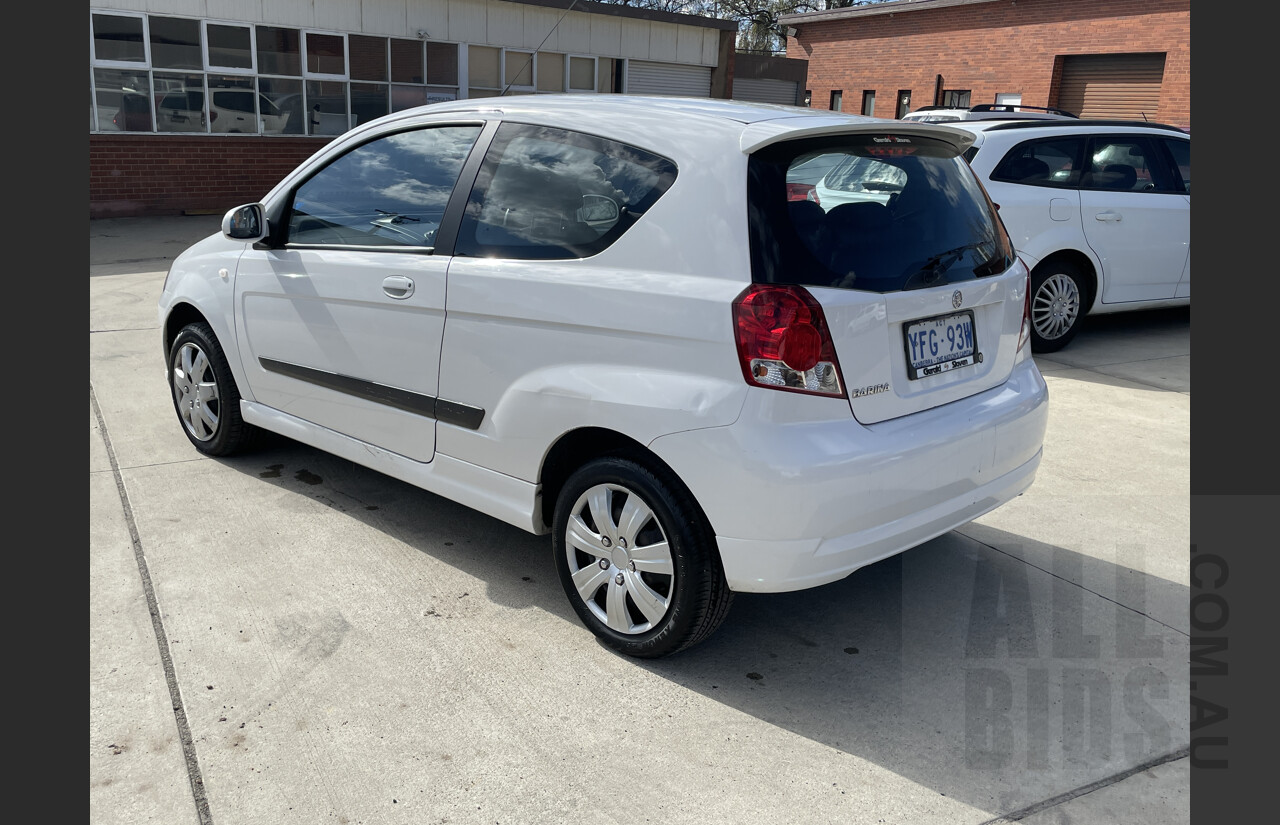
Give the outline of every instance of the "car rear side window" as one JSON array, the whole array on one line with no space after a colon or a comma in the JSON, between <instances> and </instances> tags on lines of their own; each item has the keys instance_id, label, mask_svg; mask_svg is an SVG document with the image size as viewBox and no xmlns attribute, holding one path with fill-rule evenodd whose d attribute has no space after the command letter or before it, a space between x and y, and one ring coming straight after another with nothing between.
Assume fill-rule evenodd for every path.
<instances>
[{"instance_id":1,"label":"car rear side window","mask_svg":"<svg viewBox=\"0 0 1280 825\"><path fill-rule=\"evenodd\" d=\"M1004 272L1014 263L1014 250L984 191L954 145L924 136L874 134L816 138L773 144L752 155L748 165L748 214L754 282L844 288L883 293L974 279Z\"/></svg>"},{"instance_id":2,"label":"car rear side window","mask_svg":"<svg viewBox=\"0 0 1280 825\"><path fill-rule=\"evenodd\" d=\"M1084 140L1078 137L1031 141L1020 144L1008 153L992 173L992 180L1038 186L1075 186L1079 180Z\"/></svg>"},{"instance_id":3,"label":"car rear side window","mask_svg":"<svg viewBox=\"0 0 1280 825\"><path fill-rule=\"evenodd\" d=\"M499 127L479 172L459 230L455 254L523 259L564 259L585 257L599 253L618 239L670 188L678 171L672 161L636 147L580 133L555 128L506 123Z\"/></svg>"},{"instance_id":4,"label":"car rear side window","mask_svg":"<svg viewBox=\"0 0 1280 825\"><path fill-rule=\"evenodd\" d=\"M1190 194L1190 169L1191 163L1190 140L1166 139L1162 141L1168 149L1180 177L1181 188L1186 194Z\"/></svg>"},{"instance_id":5,"label":"car rear side window","mask_svg":"<svg viewBox=\"0 0 1280 825\"><path fill-rule=\"evenodd\" d=\"M328 164L297 189L288 218L288 243L301 244L431 247L464 162L482 128L476 124L418 129L396 133L362 144Z\"/></svg>"}]
</instances>

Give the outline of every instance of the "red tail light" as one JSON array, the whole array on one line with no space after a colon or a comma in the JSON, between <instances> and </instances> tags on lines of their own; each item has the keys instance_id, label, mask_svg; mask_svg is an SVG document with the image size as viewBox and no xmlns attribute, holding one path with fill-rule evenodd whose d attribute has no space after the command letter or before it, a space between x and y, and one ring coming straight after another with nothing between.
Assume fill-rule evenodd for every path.
<instances>
[{"instance_id":1,"label":"red tail light","mask_svg":"<svg viewBox=\"0 0 1280 825\"><path fill-rule=\"evenodd\" d=\"M786 183L787 198L788 202L808 200L820 204L815 185L800 183Z\"/></svg>"},{"instance_id":2,"label":"red tail light","mask_svg":"<svg viewBox=\"0 0 1280 825\"><path fill-rule=\"evenodd\" d=\"M1018 345L1019 352L1029 342L1031 330L1031 294L1030 272L1028 268L1026 281L1024 287L1024 309ZM1023 264L1025 269L1025 262L1018 261Z\"/></svg>"},{"instance_id":3,"label":"red tail light","mask_svg":"<svg viewBox=\"0 0 1280 825\"><path fill-rule=\"evenodd\" d=\"M216 120L218 116L218 112L215 110L210 110L209 117L211 122Z\"/></svg>"},{"instance_id":4,"label":"red tail light","mask_svg":"<svg viewBox=\"0 0 1280 825\"><path fill-rule=\"evenodd\" d=\"M744 376L750 385L827 396L844 396L834 344L820 304L803 287L756 284L747 288L732 304L737 347Z\"/></svg>"}]
</instances>

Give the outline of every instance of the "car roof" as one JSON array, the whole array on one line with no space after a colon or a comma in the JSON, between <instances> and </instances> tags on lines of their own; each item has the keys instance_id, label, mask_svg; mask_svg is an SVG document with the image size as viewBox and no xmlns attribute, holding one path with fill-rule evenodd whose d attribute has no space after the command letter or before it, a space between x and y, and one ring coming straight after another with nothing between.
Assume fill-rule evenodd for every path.
<instances>
[{"instance_id":1,"label":"car roof","mask_svg":"<svg viewBox=\"0 0 1280 825\"><path fill-rule=\"evenodd\" d=\"M1102 129L1143 129L1155 131L1172 132L1189 137L1189 133L1179 127L1168 124L1154 122L1118 119L1083 118L1079 119L1047 120L1016 119L964 121L951 124L956 128L977 133L987 133L1009 131L1016 133L1032 130L1069 133L1075 131L1094 131Z\"/></svg>"},{"instance_id":2,"label":"car roof","mask_svg":"<svg viewBox=\"0 0 1280 825\"><path fill-rule=\"evenodd\" d=\"M936 125L862 116L796 106L721 99L639 95L595 95L553 94L469 99L435 103L397 113L392 120L438 120L441 116L474 115L565 128L634 143L642 137L648 149L685 159L722 148L699 150L698 146L737 142L741 151L747 154L776 141L839 133L888 131L941 138L962 151L974 141L971 134ZM370 128L389 120L372 121ZM347 135L363 132L359 127Z\"/></svg>"}]
</instances>

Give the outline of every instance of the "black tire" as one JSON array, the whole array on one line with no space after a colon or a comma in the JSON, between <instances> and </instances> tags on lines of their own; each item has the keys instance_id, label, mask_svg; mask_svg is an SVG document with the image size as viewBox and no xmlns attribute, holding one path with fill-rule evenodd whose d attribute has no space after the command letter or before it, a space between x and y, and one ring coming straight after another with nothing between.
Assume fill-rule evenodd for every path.
<instances>
[{"instance_id":1,"label":"black tire","mask_svg":"<svg viewBox=\"0 0 1280 825\"><path fill-rule=\"evenodd\" d=\"M604 457L586 464L568 478L557 499L553 520L553 546L555 562L564 590L581 621L605 644L622 654L651 659L672 654L705 640L724 621L732 601L711 528L690 494L667 470L655 470L627 457ZM601 530L594 514L608 508L607 522ZM598 507L593 509L589 501L594 495Z\"/></svg>"},{"instance_id":2,"label":"black tire","mask_svg":"<svg viewBox=\"0 0 1280 825\"><path fill-rule=\"evenodd\" d=\"M1040 264L1031 274L1031 343L1033 352L1046 353L1062 349L1075 337L1088 310L1089 292L1087 284L1078 267L1066 261L1051 261Z\"/></svg>"},{"instance_id":3,"label":"black tire","mask_svg":"<svg viewBox=\"0 0 1280 825\"><path fill-rule=\"evenodd\" d=\"M240 396L224 352L211 327L205 322L195 322L184 327L176 337L169 352L167 377L176 412L185 434L198 451L210 456L227 456L246 449L256 438L257 428L243 421L240 410Z\"/></svg>"}]
</instances>

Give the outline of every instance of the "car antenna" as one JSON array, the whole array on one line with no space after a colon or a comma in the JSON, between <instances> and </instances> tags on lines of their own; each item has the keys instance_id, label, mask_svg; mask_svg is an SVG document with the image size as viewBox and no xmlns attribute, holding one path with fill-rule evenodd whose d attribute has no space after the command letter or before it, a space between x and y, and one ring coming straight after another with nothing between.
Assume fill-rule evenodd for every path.
<instances>
[{"instance_id":1,"label":"car antenna","mask_svg":"<svg viewBox=\"0 0 1280 825\"><path fill-rule=\"evenodd\" d=\"M528 59L517 74L522 73L532 62L535 56L550 36L557 28L569 11L571 11L579 0L572 0L572 1L536 48L531 52ZM514 81L509 81L501 92L499 96L505 96Z\"/></svg>"}]
</instances>

